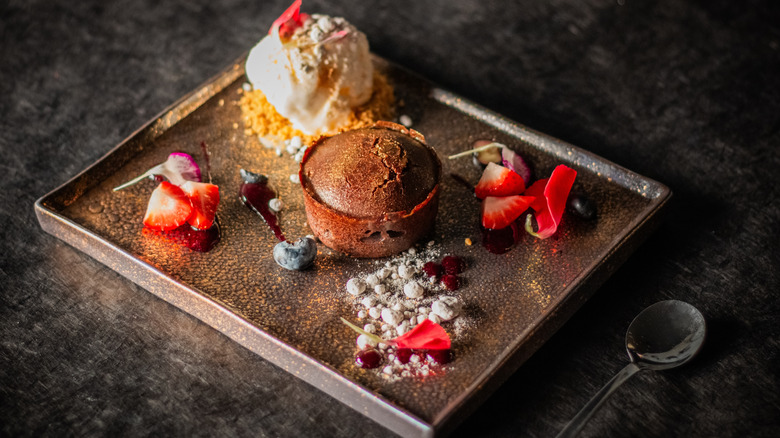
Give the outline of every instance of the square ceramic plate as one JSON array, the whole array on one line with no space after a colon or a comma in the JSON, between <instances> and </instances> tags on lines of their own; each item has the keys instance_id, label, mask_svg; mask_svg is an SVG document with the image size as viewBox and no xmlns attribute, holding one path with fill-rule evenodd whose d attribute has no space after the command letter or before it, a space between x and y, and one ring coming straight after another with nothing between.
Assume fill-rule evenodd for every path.
<instances>
[{"instance_id":1,"label":"square ceramic plate","mask_svg":"<svg viewBox=\"0 0 780 438\"><path fill-rule=\"evenodd\" d=\"M468 260L469 268L461 275L466 285L454 293L465 304L464 319L452 344L456 360L424 377L388 379L379 370L364 370L354 365L356 335L339 321L340 316L355 321L359 305L344 291L347 279L374 271L378 266L375 260L353 259L321 247L314 268L300 273L279 269L271 257L276 240L262 221L239 201L240 168L267 174L285 205L280 220L288 236L308 235L299 187L288 178L297 172L297 163L287 155L280 157L245 132L239 104L244 80L243 59L180 100L76 177L36 202L35 209L43 229L81 250L165 300L196 317L276 365L403 436L430 436L447 432L479 404L553 334L621 264L654 227L671 194L668 188L569 144L528 129L435 86L407 71L376 57L375 64L394 84L400 114L409 115L444 163L440 208L434 233L428 240L439 254L456 254ZM589 222L567 213L555 237L541 241L523 233L516 247L502 255L490 253L480 244L479 203L452 177L453 173L475 184L482 172L467 158L449 161L445 156L468 149L481 138L507 144L530 162L538 178L548 176L555 166L563 163L579 171L573 191L584 193L597 205L598 219ZM116 193L111 189L163 161L174 150L188 153L204 166L203 142L209 148L211 175L223 195L217 218L221 227L221 241L211 252L196 252L142 228L142 218L154 183L148 180ZM442 324L449 331L456 330L451 322Z\"/></svg>"}]
</instances>

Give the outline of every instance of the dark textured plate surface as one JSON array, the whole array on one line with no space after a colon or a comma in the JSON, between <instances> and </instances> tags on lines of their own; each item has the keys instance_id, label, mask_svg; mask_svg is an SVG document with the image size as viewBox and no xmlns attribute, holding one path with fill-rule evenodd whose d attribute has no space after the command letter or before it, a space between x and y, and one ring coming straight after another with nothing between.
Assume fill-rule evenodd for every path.
<instances>
[{"instance_id":1,"label":"dark textured plate surface","mask_svg":"<svg viewBox=\"0 0 780 438\"><path fill-rule=\"evenodd\" d=\"M422 379L409 378L393 381L354 366L355 336L338 318L355 319L355 306L343 287L350 277L375 270L375 261L349 258L322 247L313 270L291 273L278 267L270 255L276 239L261 220L238 201L239 167L267 174L286 206L280 219L288 237L308 234L299 187L288 180L298 166L288 155L280 158L245 133L238 104L244 82L243 65L240 61L174 105L75 178L35 203L40 226L174 305L195 316L261 356L403 436L428 436L449 430L546 341L641 242L652 229L671 194L666 187L559 140L537 133L463 100L402 69L377 59L376 65L390 77L402 106L398 114L408 114L443 160L444 175L439 213L433 240L440 252L464 256L471 266L463 275L466 286L455 293L465 303L470 327L452 343L457 359L443 371ZM526 234L509 254L493 255L481 247L478 223L479 203L449 175L455 173L475 183L481 174L468 158L452 161L445 156L467 149L479 139L495 140L511 146L531 163L538 177L546 177L557 164L566 164L579 171L574 190L588 195L598 206L598 220L587 222L567 213L556 237L540 241ZM211 175L223 194L218 216L223 240L209 253L194 252L144 229L141 222L153 184L148 180L116 194L110 189L164 160L170 152L183 150L204 164L201 142L211 151ZM464 245L467 237L475 244Z\"/></svg>"}]
</instances>

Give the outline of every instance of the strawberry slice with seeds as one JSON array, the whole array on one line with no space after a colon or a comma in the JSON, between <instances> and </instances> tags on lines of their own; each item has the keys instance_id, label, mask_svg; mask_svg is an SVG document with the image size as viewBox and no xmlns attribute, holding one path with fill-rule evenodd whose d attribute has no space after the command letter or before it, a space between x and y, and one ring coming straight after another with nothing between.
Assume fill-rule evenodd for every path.
<instances>
[{"instance_id":1,"label":"strawberry slice with seeds","mask_svg":"<svg viewBox=\"0 0 780 438\"><path fill-rule=\"evenodd\" d=\"M180 186L192 206L192 212L187 221L193 228L200 230L206 230L212 227L220 198L218 186L212 184L192 181L188 181Z\"/></svg>"},{"instance_id":2,"label":"strawberry slice with seeds","mask_svg":"<svg viewBox=\"0 0 780 438\"><path fill-rule=\"evenodd\" d=\"M482 203L482 227L490 229L502 229L512 224L521 214L527 210L533 201L535 197L513 195L515 196L507 196L499 197L489 196L484 199Z\"/></svg>"},{"instance_id":3,"label":"strawberry slice with seeds","mask_svg":"<svg viewBox=\"0 0 780 438\"><path fill-rule=\"evenodd\" d=\"M147 227L154 230L165 231L176 229L187 221L192 212L192 207L190 202L184 193L181 188L164 180L151 194L143 223Z\"/></svg>"},{"instance_id":4,"label":"strawberry slice with seeds","mask_svg":"<svg viewBox=\"0 0 780 438\"><path fill-rule=\"evenodd\" d=\"M475 189L475 193L478 198L483 199L490 196L498 197L503 196L520 195L525 189L525 183L522 177L512 170L492 162L486 167Z\"/></svg>"}]
</instances>

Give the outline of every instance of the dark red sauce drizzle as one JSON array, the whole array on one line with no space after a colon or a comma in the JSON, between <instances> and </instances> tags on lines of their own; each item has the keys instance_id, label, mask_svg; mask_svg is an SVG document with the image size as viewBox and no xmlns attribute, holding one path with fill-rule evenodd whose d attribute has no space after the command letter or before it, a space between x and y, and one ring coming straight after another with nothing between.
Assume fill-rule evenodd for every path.
<instances>
[{"instance_id":1,"label":"dark red sauce drizzle","mask_svg":"<svg viewBox=\"0 0 780 438\"><path fill-rule=\"evenodd\" d=\"M275 212L272 211L268 205L269 201L277 196L273 189L268 186L267 178L258 178L257 182L243 182L240 188L240 198L244 204L261 216L279 241L284 241L286 240L278 223L278 219Z\"/></svg>"},{"instance_id":2,"label":"dark red sauce drizzle","mask_svg":"<svg viewBox=\"0 0 780 438\"><path fill-rule=\"evenodd\" d=\"M519 238L519 232L516 222L509 226L501 229L491 229L481 228L482 234L482 245L490 252L496 254L503 254L509 251L515 244Z\"/></svg>"},{"instance_id":3,"label":"dark red sauce drizzle","mask_svg":"<svg viewBox=\"0 0 780 438\"><path fill-rule=\"evenodd\" d=\"M221 240L219 224L215 221L211 228L204 230L197 230L191 227L189 224L185 224L174 230L168 232L168 235L177 242L195 251L202 252L208 252Z\"/></svg>"},{"instance_id":4,"label":"dark red sauce drizzle","mask_svg":"<svg viewBox=\"0 0 780 438\"><path fill-rule=\"evenodd\" d=\"M184 224L173 230L164 232L152 230L148 228L143 228L143 233L149 233L146 235L153 235L158 236L198 252L209 252L220 241L221 237L218 222L215 221L213 226L207 230L197 230L193 228L188 224Z\"/></svg>"}]
</instances>

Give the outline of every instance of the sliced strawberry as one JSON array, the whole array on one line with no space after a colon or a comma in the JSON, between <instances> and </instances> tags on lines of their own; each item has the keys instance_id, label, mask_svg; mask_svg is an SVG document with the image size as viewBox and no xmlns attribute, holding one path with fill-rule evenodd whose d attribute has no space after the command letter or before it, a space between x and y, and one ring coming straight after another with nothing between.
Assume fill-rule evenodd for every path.
<instances>
[{"instance_id":1,"label":"sliced strawberry","mask_svg":"<svg viewBox=\"0 0 780 438\"><path fill-rule=\"evenodd\" d=\"M522 177L510 169L491 162L486 167L475 189L475 193L478 198L483 199L489 196L501 196L520 195L525 189L525 183Z\"/></svg>"},{"instance_id":2,"label":"sliced strawberry","mask_svg":"<svg viewBox=\"0 0 780 438\"><path fill-rule=\"evenodd\" d=\"M501 197L487 196L482 203L482 227L490 229L501 229L510 225L525 211L526 211L534 199L534 197L513 195Z\"/></svg>"},{"instance_id":3,"label":"sliced strawberry","mask_svg":"<svg viewBox=\"0 0 780 438\"><path fill-rule=\"evenodd\" d=\"M191 226L199 230L208 230L214 223L215 215L220 199L218 186L213 184L188 181L180 186L191 204L192 208L192 213L187 221Z\"/></svg>"},{"instance_id":4,"label":"sliced strawberry","mask_svg":"<svg viewBox=\"0 0 780 438\"><path fill-rule=\"evenodd\" d=\"M173 230L186 222L192 212L192 207L187 197L184 193L181 188L164 180L152 193L143 222L145 226L151 229L163 231Z\"/></svg>"}]
</instances>

